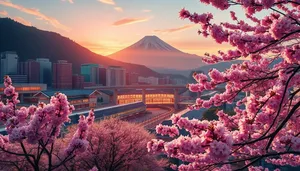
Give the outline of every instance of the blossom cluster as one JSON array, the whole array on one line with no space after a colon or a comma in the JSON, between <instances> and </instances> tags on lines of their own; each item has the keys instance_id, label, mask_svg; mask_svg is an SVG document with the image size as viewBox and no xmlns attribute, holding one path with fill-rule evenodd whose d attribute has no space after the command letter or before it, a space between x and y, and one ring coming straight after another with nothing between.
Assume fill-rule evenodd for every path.
<instances>
[{"instance_id":1,"label":"blossom cluster","mask_svg":"<svg viewBox=\"0 0 300 171\"><path fill-rule=\"evenodd\" d=\"M80 116L79 121L78 128L73 137L67 149L66 150L66 154L70 155L71 154L74 152L76 153L74 154L85 152L88 147L88 141L85 139L87 139L88 129L91 125L93 122L95 118L94 111L92 110L88 113L90 114L86 117L83 115Z\"/></svg>"},{"instance_id":2,"label":"blossom cluster","mask_svg":"<svg viewBox=\"0 0 300 171\"><path fill-rule=\"evenodd\" d=\"M300 47L298 39L300 35L300 5L299 1L268 0L264 1L244 0L225 1L207 0L200 0L200 2L211 5L220 10L227 10L232 5L241 6L245 12L246 20L242 20L234 11L230 11L230 16L233 22L213 23L214 16L210 13L199 14L190 12L183 8L179 13L180 18L187 19L201 27L198 33L206 37L210 37L219 44L227 43L235 48L226 52L221 51L213 55L206 53L203 62L214 63L239 59L244 57L248 60L237 61L224 71L212 68L206 73L193 73L195 82L187 85L189 90L200 94L204 92L216 92L208 99L197 98L194 105L189 106L189 110L198 110L202 108L218 107L224 104L232 104L234 115L230 115L221 109L216 112L218 120L211 121L183 118L174 114L172 118L172 126L159 125L156 130L158 134L167 135L174 138L167 142L158 139L154 139L148 143L147 147L150 152L157 153L164 153L170 157L179 159L186 163L177 167L172 165L172 168L180 170L233 170L238 168L230 164L244 163L244 169L255 170L269 170L261 166L254 166L252 161L262 160L275 165L282 165L300 166L299 148L300 144L300 128L299 124L300 120ZM264 10L272 11L260 18L253 15ZM188 135L184 136L177 133L180 128L187 131Z\"/></svg>"},{"instance_id":3,"label":"blossom cluster","mask_svg":"<svg viewBox=\"0 0 300 171\"><path fill-rule=\"evenodd\" d=\"M230 12L232 20L236 21L236 24L227 22L216 24L212 23L213 15L210 13L199 14L195 13L190 13L187 9L182 9L179 14L181 19L189 19L190 21L201 25L201 29L197 32L206 37L210 36L218 43L228 43L237 49L234 50L230 50L226 52L221 52L217 55L212 55L206 54L206 58L202 60L208 63L214 63L225 60L233 60L242 57L246 57L250 54L254 54L260 51L260 54L267 54L271 48L269 44L279 40L281 43L284 38L290 40L299 37L300 30L299 19L300 15L299 10L288 8L289 2L283 1L268 0L268 1L248 1L238 1L234 3L242 6L246 11L246 18L255 23L255 25L251 25L246 21L238 19L234 11ZM281 15L275 10L269 15L261 19L259 19L252 15L262 10L270 8L275 6L284 11L289 15ZM226 0L217 1L213 0L202 0L200 1L212 5L221 10L227 9L231 4ZM294 5L298 2L294 3L290 2ZM298 58L294 57L295 61ZM296 34L289 34L294 33Z\"/></svg>"},{"instance_id":4,"label":"blossom cluster","mask_svg":"<svg viewBox=\"0 0 300 171\"><path fill-rule=\"evenodd\" d=\"M49 105L42 102L36 106L32 105L28 107L20 107L16 106L21 102L18 99L18 94L15 90L15 88L12 84L12 79L8 76L4 76L4 94L7 99L5 104L0 101L0 118L5 127L7 134L6 136L0 134L0 152L6 152L9 154L13 154L13 152L7 151L8 147L13 144L26 144L31 147L37 146L34 149L43 148L43 151L48 151L47 146L50 144L54 144L54 142L60 135L64 123L70 121L69 116L74 109L74 106L69 103L66 94L58 93L51 97ZM88 117L80 116L78 127L78 130L66 150L67 154L70 155L77 154L84 151L87 147L86 135L89 127L94 122L94 113L92 109L89 113ZM38 166L40 156L35 157ZM18 154L18 156L25 156L28 154ZM30 163L30 159L27 159ZM36 155L43 155L39 154Z\"/></svg>"}]
</instances>

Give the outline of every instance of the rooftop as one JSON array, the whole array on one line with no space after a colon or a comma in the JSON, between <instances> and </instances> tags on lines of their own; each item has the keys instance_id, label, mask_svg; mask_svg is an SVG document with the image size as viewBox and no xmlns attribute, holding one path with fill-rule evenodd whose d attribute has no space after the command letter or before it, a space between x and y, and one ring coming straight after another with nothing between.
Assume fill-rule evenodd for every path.
<instances>
[{"instance_id":1,"label":"rooftop","mask_svg":"<svg viewBox=\"0 0 300 171\"><path fill-rule=\"evenodd\" d=\"M59 92L71 97L72 96L88 96L95 92L101 93L101 92L105 94L110 95L111 91L107 90L102 91L94 90L89 90L79 89L76 89L72 90L67 90L53 91L55 90L47 91L42 91L38 93L42 93L49 97L53 96L54 94L55 96L55 93Z\"/></svg>"},{"instance_id":2,"label":"rooftop","mask_svg":"<svg viewBox=\"0 0 300 171\"><path fill-rule=\"evenodd\" d=\"M18 54L14 51L3 51L5 52L1 52L1 54L8 54L6 53L13 54Z\"/></svg>"},{"instance_id":3,"label":"rooftop","mask_svg":"<svg viewBox=\"0 0 300 171\"><path fill-rule=\"evenodd\" d=\"M89 63L83 63L85 64L81 64L81 66L98 66L99 68L99 64Z\"/></svg>"}]
</instances>

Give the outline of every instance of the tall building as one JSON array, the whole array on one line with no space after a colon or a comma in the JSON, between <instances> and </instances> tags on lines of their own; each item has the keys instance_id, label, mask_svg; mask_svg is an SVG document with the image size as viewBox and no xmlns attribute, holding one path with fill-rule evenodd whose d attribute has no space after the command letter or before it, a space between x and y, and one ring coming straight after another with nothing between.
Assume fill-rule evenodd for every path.
<instances>
[{"instance_id":1,"label":"tall building","mask_svg":"<svg viewBox=\"0 0 300 171\"><path fill-rule=\"evenodd\" d=\"M131 73L126 73L126 85L133 85L138 84L138 80L139 74L133 72Z\"/></svg>"},{"instance_id":2,"label":"tall building","mask_svg":"<svg viewBox=\"0 0 300 171\"><path fill-rule=\"evenodd\" d=\"M52 87L56 89L72 89L72 64L67 62L68 61L62 60L58 60L58 62L57 63L53 63L53 72L52 74L53 78L53 82Z\"/></svg>"},{"instance_id":3,"label":"tall building","mask_svg":"<svg viewBox=\"0 0 300 171\"><path fill-rule=\"evenodd\" d=\"M73 75L72 78L72 88L75 89L83 89L84 85L84 76L77 74L75 75Z\"/></svg>"},{"instance_id":4,"label":"tall building","mask_svg":"<svg viewBox=\"0 0 300 171\"><path fill-rule=\"evenodd\" d=\"M126 70L123 68L119 66L110 66L109 68L108 66L107 73L107 82L106 80L107 86L124 86L126 83Z\"/></svg>"},{"instance_id":5,"label":"tall building","mask_svg":"<svg viewBox=\"0 0 300 171\"><path fill-rule=\"evenodd\" d=\"M19 67L18 65L19 73L19 74L23 75L27 75L28 80L28 83L40 83L40 63L36 61L32 60L28 60L25 62L19 62Z\"/></svg>"},{"instance_id":6,"label":"tall building","mask_svg":"<svg viewBox=\"0 0 300 171\"><path fill-rule=\"evenodd\" d=\"M52 80L52 64L49 59L45 58L37 58L36 61L39 62L40 66L40 83L43 83L49 85L47 86L51 86Z\"/></svg>"},{"instance_id":7,"label":"tall building","mask_svg":"<svg viewBox=\"0 0 300 171\"><path fill-rule=\"evenodd\" d=\"M103 85L101 86L106 86L107 85L106 81L107 77L107 69L103 67L100 67L99 70L99 84Z\"/></svg>"},{"instance_id":8,"label":"tall building","mask_svg":"<svg viewBox=\"0 0 300 171\"><path fill-rule=\"evenodd\" d=\"M91 82L97 84L99 81L99 64L82 64L81 67L81 75L85 76L84 77L84 81L87 82Z\"/></svg>"},{"instance_id":9,"label":"tall building","mask_svg":"<svg viewBox=\"0 0 300 171\"><path fill-rule=\"evenodd\" d=\"M18 71L18 56L16 52L10 51L5 51L0 54L1 60L1 78L5 77L3 76L5 75L9 75L11 74L16 75Z\"/></svg>"}]
</instances>

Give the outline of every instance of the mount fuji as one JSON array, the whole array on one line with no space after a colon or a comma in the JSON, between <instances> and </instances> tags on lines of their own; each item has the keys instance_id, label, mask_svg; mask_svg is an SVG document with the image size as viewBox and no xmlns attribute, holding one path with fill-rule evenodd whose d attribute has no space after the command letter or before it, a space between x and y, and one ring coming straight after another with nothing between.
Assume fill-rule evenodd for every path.
<instances>
[{"instance_id":1,"label":"mount fuji","mask_svg":"<svg viewBox=\"0 0 300 171\"><path fill-rule=\"evenodd\" d=\"M201 61L201 57L196 55L186 53L179 50L170 45L162 40L156 36L145 36L145 37L128 47L108 56L109 57L120 61L138 64L144 65L155 70L163 69L161 68L168 69L185 70L193 68L202 67L200 66L206 65Z\"/></svg>"}]
</instances>

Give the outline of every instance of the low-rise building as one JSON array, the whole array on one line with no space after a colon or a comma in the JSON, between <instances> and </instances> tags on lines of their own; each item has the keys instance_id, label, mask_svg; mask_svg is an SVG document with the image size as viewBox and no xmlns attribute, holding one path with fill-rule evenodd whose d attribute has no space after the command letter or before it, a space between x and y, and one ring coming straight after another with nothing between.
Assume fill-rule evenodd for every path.
<instances>
[{"instance_id":1,"label":"low-rise building","mask_svg":"<svg viewBox=\"0 0 300 171\"><path fill-rule=\"evenodd\" d=\"M36 104L37 102L36 98L32 96L35 94L42 91L46 91L47 89L47 85L45 84L22 84L14 83L14 81L13 80L13 85L15 88L16 92L20 93L19 94L19 99L21 102L22 103L32 104ZM0 96L1 100L5 99L3 91L4 91L4 85L2 84L0 84Z\"/></svg>"},{"instance_id":2,"label":"low-rise building","mask_svg":"<svg viewBox=\"0 0 300 171\"><path fill-rule=\"evenodd\" d=\"M100 91L94 90L61 90L63 91L59 91L60 92L64 94L68 97L68 102L69 100L70 104L74 105L75 109L76 110L92 108L96 108L99 105L105 103L109 103L109 99L110 99L109 95L106 94ZM39 102L49 103L51 98L51 96L55 95L58 91L57 91L42 91L34 95L34 97L37 97ZM101 100L102 98L102 102L100 102Z\"/></svg>"},{"instance_id":3,"label":"low-rise building","mask_svg":"<svg viewBox=\"0 0 300 171\"><path fill-rule=\"evenodd\" d=\"M145 77L139 76L138 79L139 84L140 83L144 83L152 85L158 85L159 83L159 78L155 77L150 76L152 77Z\"/></svg>"}]
</instances>

